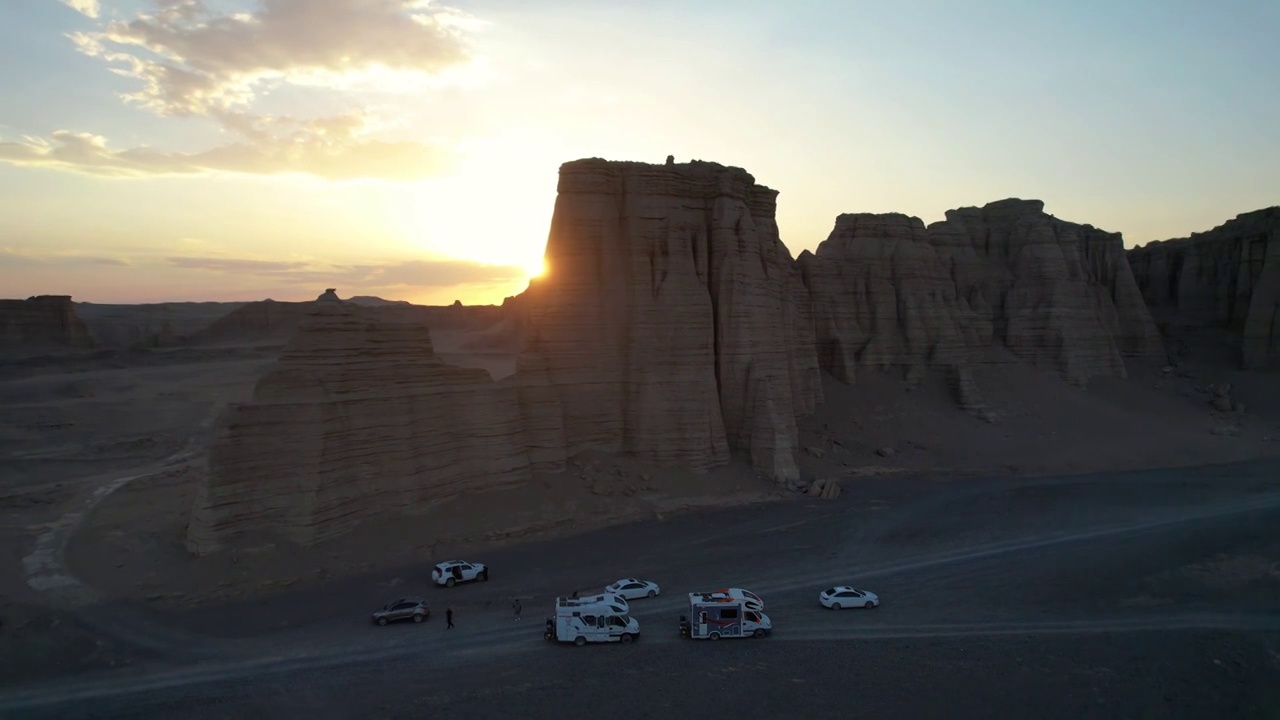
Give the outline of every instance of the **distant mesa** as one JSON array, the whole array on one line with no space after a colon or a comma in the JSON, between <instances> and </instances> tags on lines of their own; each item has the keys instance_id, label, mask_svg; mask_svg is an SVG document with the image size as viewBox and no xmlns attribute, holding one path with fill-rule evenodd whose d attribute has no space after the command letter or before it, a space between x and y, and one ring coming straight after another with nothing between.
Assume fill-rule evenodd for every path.
<instances>
[{"instance_id":1,"label":"distant mesa","mask_svg":"<svg viewBox=\"0 0 1280 720\"><path fill-rule=\"evenodd\" d=\"M58 295L41 295L20 299L0 299L0 351L7 355L23 355L93 348L95 344L87 326L79 316L70 296Z\"/></svg>"},{"instance_id":2,"label":"distant mesa","mask_svg":"<svg viewBox=\"0 0 1280 720\"><path fill-rule=\"evenodd\" d=\"M191 549L209 553L246 533L280 531L301 544L343 533L359 521L430 504L470 490L523 481L534 470L561 470L567 458L587 449L622 454L655 464L709 470L740 454L761 475L797 489L798 421L823 401L821 371L854 384L860 368L945 369L952 371L961 405L976 411L982 402L970 371L999 346L1078 385L1100 375L1126 376L1126 362L1163 362L1163 345L1130 271L1119 235L1055 219L1039 201L1011 199L950 212L933 226L903 215L842 214L825 243L795 261L777 236L776 193L742 169L699 160L661 165L592 159L563 163L545 256L557 272L495 308L449 307L458 323L469 311L484 310L498 323L470 341L473 348L519 346L516 374L497 383L439 361L426 331L378 320L346 306L308 308L308 319L249 403L230 408L218 427L209 475L188 529Z\"/></svg>"}]
</instances>

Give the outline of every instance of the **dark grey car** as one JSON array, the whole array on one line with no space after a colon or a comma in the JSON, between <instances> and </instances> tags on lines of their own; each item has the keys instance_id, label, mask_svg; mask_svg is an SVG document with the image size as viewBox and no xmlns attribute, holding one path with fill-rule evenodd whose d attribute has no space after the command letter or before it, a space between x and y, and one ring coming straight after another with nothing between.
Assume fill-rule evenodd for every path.
<instances>
[{"instance_id":1,"label":"dark grey car","mask_svg":"<svg viewBox=\"0 0 1280 720\"><path fill-rule=\"evenodd\" d=\"M430 608L428 602L423 598L417 597L398 598L372 614L372 621L378 625L385 625L389 622L405 620L412 620L416 622L422 622L428 620L430 616Z\"/></svg>"}]
</instances>

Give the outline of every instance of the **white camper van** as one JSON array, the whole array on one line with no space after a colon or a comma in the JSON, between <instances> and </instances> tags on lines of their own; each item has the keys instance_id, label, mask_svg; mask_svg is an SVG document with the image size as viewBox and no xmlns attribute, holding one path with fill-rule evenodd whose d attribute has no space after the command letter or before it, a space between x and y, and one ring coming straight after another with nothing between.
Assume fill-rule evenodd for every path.
<instances>
[{"instance_id":1,"label":"white camper van","mask_svg":"<svg viewBox=\"0 0 1280 720\"><path fill-rule=\"evenodd\" d=\"M544 638L564 642L572 642L580 646L590 642L616 642L629 643L639 636L639 622L629 616L629 607L626 600L614 595L602 594L583 598L557 598L555 617L547 619Z\"/></svg>"},{"instance_id":2,"label":"white camper van","mask_svg":"<svg viewBox=\"0 0 1280 720\"><path fill-rule=\"evenodd\" d=\"M754 609L758 602L742 597L730 597L721 592L689 594L689 614L680 616L679 627L681 636L686 638L717 640L721 638L750 637L760 638L770 634L772 629L771 619L760 610Z\"/></svg>"}]
</instances>

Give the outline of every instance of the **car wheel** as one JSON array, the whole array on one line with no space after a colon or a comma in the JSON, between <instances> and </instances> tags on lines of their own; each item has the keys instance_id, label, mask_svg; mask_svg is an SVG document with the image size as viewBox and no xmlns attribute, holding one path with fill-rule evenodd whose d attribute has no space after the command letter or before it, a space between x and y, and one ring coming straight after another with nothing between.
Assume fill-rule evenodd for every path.
<instances>
[{"instance_id":1,"label":"car wheel","mask_svg":"<svg viewBox=\"0 0 1280 720\"><path fill-rule=\"evenodd\" d=\"M719 640L721 637L721 633L714 631L707 636L711 640Z\"/></svg>"},{"instance_id":2,"label":"car wheel","mask_svg":"<svg viewBox=\"0 0 1280 720\"><path fill-rule=\"evenodd\" d=\"M586 643L585 637L581 636L577 636L574 641L576 646L584 646Z\"/></svg>"},{"instance_id":3,"label":"car wheel","mask_svg":"<svg viewBox=\"0 0 1280 720\"><path fill-rule=\"evenodd\" d=\"M455 579L451 577L446 580L445 586L450 588L454 587L455 583Z\"/></svg>"},{"instance_id":4,"label":"car wheel","mask_svg":"<svg viewBox=\"0 0 1280 720\"><path fill-rule=\"evenodd\" d=\"M753 638L763 638L766 633L764 629L756 629L753 633Z\"/></svg>"},{"instance_id":5,"label":"car wheel","mask_svg":"<svg viewBox=\"0 0 1280 720\"><path fill-rule=\"evenodd\" d=\"M388 623L387 618L383 617L381 617L377 620L377 624L380 626L384 626Z\"/></svg>"},{"instance_id":6,"label":"car wheel","mask_svg":"<svg viewBox=\"0 0 1280 720\"><path fill-rule=\"evenodd\" d=\"M631 643L633 639L632 635L628 633L621 634L620 640L622 643L627 644Z\"/></svg>"},{"instance_id":7,"label":"car wheel","mask_svg":"<svg viewBox=\"0 0 1280 720\"><path fill-rule=\"evenodd\" d=\"M487 570L480 572L478 576L481 581L488 581L489 578Z\"/></svg>"},{"instance_id":8,"label":"car wheel","mask_svg":"<svg viewBox=\"0 0 1280 720\"><path fill-rule=\"evenodd\" d=\"M422 614L415 614L413 617L413 621L416 623L420 623L422 622L424 618Z\"/></svg>"},{"instance_id":9,"label":"car wheel","mask_svg":"<svg viewBox=\"0 0 1280 720\"><path fill-rule=\"evenodd\" d=\"M869 609L873 607L875 606L872 602L872 601L868 601L864 603L863 608L865 609Z\"/></svg>"},{"instance_id":10,"label":"car wheel","mask_svg":"<svg viewBox=\"0 0 1280 720\"><path fill-rule=\"evenodd\" d=\"M837 610L841 610L842 609L842 605L838 602L831 605L831 609Z\"/></svg>"},{"instance_id":11,"label":"car wheel","mask_svg":"<svg viewBox=\"0 0 1280 720\"><path fill-rule=\"evenodd\" d=\"M654 598L656 595L656 591L652 589L648 591L647 596L649 598Z\"/></svg>"}]
</instances>

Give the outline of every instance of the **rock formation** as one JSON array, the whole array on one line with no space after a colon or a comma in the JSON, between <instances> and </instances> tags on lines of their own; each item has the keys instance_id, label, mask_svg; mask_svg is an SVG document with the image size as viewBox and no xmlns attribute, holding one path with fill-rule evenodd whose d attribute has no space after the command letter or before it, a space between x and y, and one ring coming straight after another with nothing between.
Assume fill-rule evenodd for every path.
<instances>
[{"instance_id":1,"label":"rock formation","mask_svg":"<svg viewBox=\"0 0 1280 720\"><path fill-rule=\"evenodd\" d=\"M134 304L105 304L81 302L76 304L76 312L83 319L96 343L101 347L119 350L173 346L179 344L182 338L193 334L245 304L241 302L189 302Z\"/></svg>"},{"instance_id":2,"label":"rock formation","mask_svg":"<svg viewBox=\"0 0 1280 720\"><path fill-rule=\"evenodd\" d=\"M795 418L811 412L822 393L803 288L787 248L780 242L774 217L777 192L757 184L745 170L704 162L662 166L591 159L563 164L546 254L552 277L540 287L529 307L529 329L521 359L536 358L561 398L564 432L572 452L587 448L631 454L653 461L706 469L727 462L731 448L745 452L758 472L783 481L797 479Z\"/></svg>"},{"instance_id":3,"label":"rock formation","mask_svg":"<svg viewBox=\"0 0 1280 720\"><path fill-rule=\"evenodd\" d=\"M1185 238L1151 243L1128 251L1128 256L1143 297L1162 321L1174 326L1220 327L1241 335L1241 364L1246 368L1272 368L1280 366L1280 316L1276 309L1280 301L1280 206L1242 214L1212 230Z\"/></svg>"},{"instance_id":4,"label":"rock formation","mask_svg":"<svg viewBox=\"0 0 1280 720\"><path fill-rule=\"evenodd\" d=\"M560 416L555 395L539 385L536 371L495 384L484 370L453 367L435 357L427 327L407 314L383 312L342 303L315 303L272 370L257 383L251 402L230 406L218 421L208 462L208 481L201 487L188 526L187 547L198 554L214 551L247 535L274 534L303 545L342 534L358 522L391 511L411 512L466 490L483 490L526 481L534 469L563 469L565 442L555 421Z\"/></svg>"},{"instance_id":5,"label":"rock formation","mask_svg":"<svg viewBox=\"0 0 1280 720\"><path fill-rule=\"evenodd\" d=\"M1162 356L1161 344L1125 261L1119 236L1047 216L1038 201L1009 200L955 211L931 227L904 215L842 215L827 242L795 262L777 235L776 194L744 170L706 162L658 165L588 159L563 164L546 251L548 274L502 306L429 308L430 320L342 303L306 303L305 320L249 403L232 407L218 426L208 476L192 516L187 544L202 553L243 534L276 531L301 544L340 534L357 522L391 512L408 512L467 491L523 482L535 471L562 469L566 459L586 450L625 454L650 463L708 470L741 453L758 473L800 490L797 421L822 401L820 366L851 382L858 367L954 368L963 405L981 403L968 370L977 354L995 342L1078 383L1098 374L1125 375L1124 358ZM428 328L465 336L463 347L501 351L520 342L515 374L494 383L484 371L452 367L435 356ZM840 485L832 479L809 486L817 497L836 497Z\"/></svg>"},{"instance_id":6,"label":"rock formation","mask_svg":"<svg viewBox=\"0 0 1280 720\"><path fill-rule=\"evenodd\" d=\"M85 324L77 314L70 296L41 295L30 297L24 300L12 299L0 300L0 351L10 354L34 353L92 347L93 341Z\"/></svg>"},{"instance_id":7,"label":"rock formation","mask_svg":"<svg viewBox=\"0 0 1280 720\"><path fill-rule=\"evenodd\" d=\"M928 367L961 369L982 358L975 352L998 342L1020 357L1080 385L1096 375L1127 376L1124 358L1162 361L1164 348L1125 259L1121 236L1088 226L1065 222L1043 212L1043 202L1011 199L949 211L945 220L926 227L920 219L898 214L840 215L829 238L812 254L804 252L798 260L811 296L820 358L824 368L846 383L854 381L856 367L905 367L912 373Z\"/></svg>"}]
</instances>

